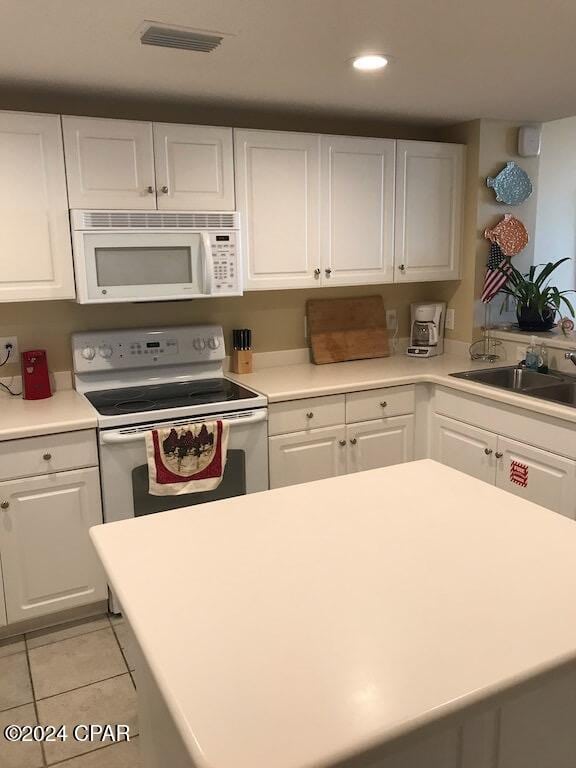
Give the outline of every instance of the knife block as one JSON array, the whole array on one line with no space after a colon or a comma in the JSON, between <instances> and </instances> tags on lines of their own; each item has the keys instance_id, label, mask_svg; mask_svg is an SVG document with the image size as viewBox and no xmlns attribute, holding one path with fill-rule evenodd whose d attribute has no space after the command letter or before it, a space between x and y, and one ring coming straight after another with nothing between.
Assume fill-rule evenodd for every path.
<instances>
[{"instance_id":1,"label":"knife block","mask_svg":"<svg viewBox=\"0 0 576 768\"><path fill-rule=\"evenodd\" d=\"M253 356L251 350L232 350L231 367L232 372L239 374L245 374L252 373L253 367Z\"/></svg>"}]
</instances>

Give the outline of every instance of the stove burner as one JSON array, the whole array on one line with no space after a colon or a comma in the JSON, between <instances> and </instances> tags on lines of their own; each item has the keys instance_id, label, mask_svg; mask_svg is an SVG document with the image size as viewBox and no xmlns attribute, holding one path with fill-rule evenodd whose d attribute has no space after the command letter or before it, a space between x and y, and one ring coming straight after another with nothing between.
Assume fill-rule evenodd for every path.
<instances>
[{"instance_id":1,"label":"stove burner","mask_svg":"<svg viewBox=\"0 0 576 768\"><path fill-rule=\"evenodd\" d=\"M239 400L250 400L258 395L225 378L211 379L148 385L90 392L84 394L102 415L116 415L195 406L216 406L221 403Z\"/></svg>"},{"instance_id":2,"label":"stove burner","mask_svg":"<svg viewBox=\"0 0 576 768\"><path fill-rule=\"evenodd\" d=\"M119 412L124 413L132 413L136 411L145 411L157 408L157 403L150 400L128 400L122 401L110 405L110 407Z\"/></svg>"}]
</instances>

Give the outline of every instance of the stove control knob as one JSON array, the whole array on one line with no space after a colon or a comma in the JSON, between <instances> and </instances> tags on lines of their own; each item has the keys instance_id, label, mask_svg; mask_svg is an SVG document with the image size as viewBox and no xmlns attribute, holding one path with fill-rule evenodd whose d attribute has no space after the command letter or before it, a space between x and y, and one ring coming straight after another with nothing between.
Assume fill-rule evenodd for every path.
<instances>
[{"instance_id":1,"label":"stove control knob","mask_svg":"<svg viewBox=\"0 0 576 768\"><path fill-rule=\"evenodd\" d=\"M107 359L111 357L112 357L113 351L111 346L107 345L101 345L99 348L99 353L101 357Z\"/></svg>"},{"instance_id":2,"label":"stove control knob","mask_svg":"<svg viewBox=\"0 0 576 768\"><path fill-rule=\"evenodd\" d=\"M93 360L95 356L96 352L94 348L92 347L84 347L81 352L81 356L86 360Z\"/></svg>"},{"instance_id":3,"label":"stove control knob","mask_svg":"<svg viewBox=\"0 0 576 768\"><path fill-rule=\"evenodd\" d=\"M204 350L206 346L206 341L202 338L198 337L193 340L193 345L194 349L198 351L202 351Z\"/></svg>"},{"instance_id":4,"label":"stove control knob","mask_svg":"<svg viewBox=\"0 0 576 768\"><path fill-rule=\"evenodd\" d=\"M212 336L214 337L210 337L207 341L208 347L212 350L217 350L220 345L220 340L216 337Z\"/></svg>"}]
</instances>

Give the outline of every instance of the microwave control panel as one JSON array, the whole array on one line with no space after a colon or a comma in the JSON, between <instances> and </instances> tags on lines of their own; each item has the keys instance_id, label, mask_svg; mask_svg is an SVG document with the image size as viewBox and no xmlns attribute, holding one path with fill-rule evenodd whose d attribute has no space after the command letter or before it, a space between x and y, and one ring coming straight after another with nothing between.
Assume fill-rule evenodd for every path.
<instances>
[{"instance_id":1,"label":"microwave control panel","mask_svg":"<svg viewBox=\"0 0 576 768\"><path fill-rule=\"evenodd\" d=\"M235 232L218 232L211 235L211 244L213 267L213 280L212 293L217 294L222 293L239 292L239 256L237 244L237 236Z\"/></svg>"}]
</instances>

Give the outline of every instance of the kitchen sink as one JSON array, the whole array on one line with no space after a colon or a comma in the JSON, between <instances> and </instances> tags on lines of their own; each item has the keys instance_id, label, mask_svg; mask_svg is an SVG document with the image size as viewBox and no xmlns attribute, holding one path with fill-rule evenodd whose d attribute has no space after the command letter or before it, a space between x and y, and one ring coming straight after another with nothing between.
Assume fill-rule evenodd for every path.
<instances>
[{"instance_id":1,"label":"kitchen sink","mask_svg":"<svg viewBox=\"0 0 576 768\"><path fill-rule=\"evenodd\" d=\"M576 377L571 376L555 371L548 373L543 373L515 366L494 368L450 374L451 376L522 394L576 407Z\"/></svg>"}]
</instances>

